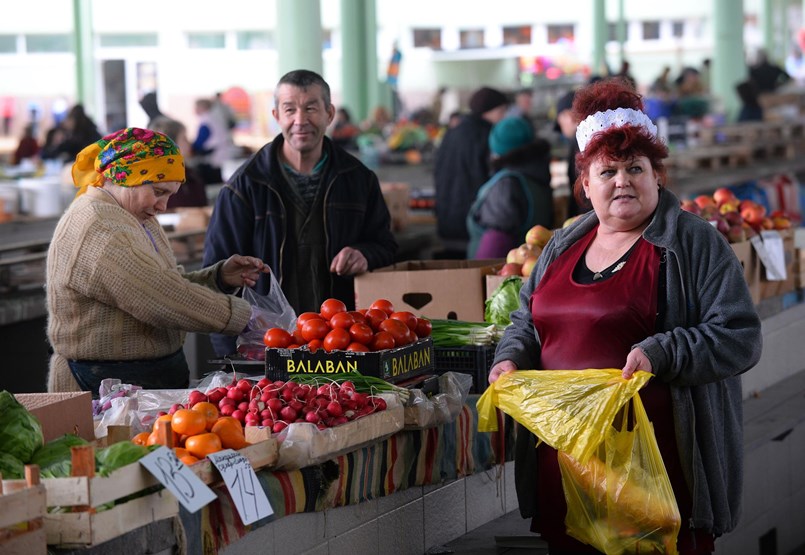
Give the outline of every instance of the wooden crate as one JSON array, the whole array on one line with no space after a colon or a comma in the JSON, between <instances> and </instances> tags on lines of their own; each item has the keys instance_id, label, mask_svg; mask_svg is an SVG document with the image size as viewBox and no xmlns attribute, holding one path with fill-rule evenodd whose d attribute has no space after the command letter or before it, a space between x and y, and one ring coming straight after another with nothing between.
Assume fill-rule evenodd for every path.
<instances>
[{"instance_id":1,"label":"wooden crate","mask_svg":"<svg viewBox=\"0 0 805 555\"><path fill-rule=\"evenodd\" d=\"M278 444L276 438L268 437L259 440L237 451L247 459L255 470L263 468L272 468L276 466L279 456ZM206 484L210 485L221 481L221 476L210 460L206 458L190 466L190 469Z\"/></svg>"},{"instance_id":2,"label":"wooden crate","mask_svg":"<svg viewBox=\"0 0 805 555\"><path fill-rule=\"evenodd\" d=\"M42 480L46 490L47 506L67 508L70 512L57 512L47 513L44 519L47 544L67 547L72 546L93 546L101 543L153 522L178 515L178 501L169 491L162 489L122 503L105 510L98 509L103 505L120 500L125 497L145 492L161 485L139 462L122 467L106 477L94 476L94 450L91 446L73 447L73 477Z\"/></svg>"},{"instance_id":3,"label":"wooden crate","mask_svg":"<svg viewBox=\"0 0 805 555\"><path fill-rule=\"evenodd\" d=\"M0 483L0 552L7 555L31 555L46 552L46 539L43 519L46 513L46 500L45 487L39 482L39 468L34 465L27 465L25 469L26 479Z\"/></svg>"}]
</instances>

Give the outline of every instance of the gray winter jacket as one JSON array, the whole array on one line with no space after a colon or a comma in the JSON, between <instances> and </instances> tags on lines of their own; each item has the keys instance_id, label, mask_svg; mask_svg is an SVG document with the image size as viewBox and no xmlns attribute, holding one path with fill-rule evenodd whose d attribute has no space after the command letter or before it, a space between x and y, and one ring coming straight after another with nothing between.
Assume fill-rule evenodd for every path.
<instances>
[{"instance_id":1,"label":"gray winter jacket","mask_svg":"<svg viewBox=\"0 0 805 555\"><path fill-rule=\"evenodd\" d=\"M743 472L743 438L741 374L754 366L760 358L762 345L761 325L749 292L740 263L721 234L700 217L681 210L678 198L669 191L662 189L658 207L643 235L646 240L661 248L665 258L666 312L657 329L662 330L637 344L649 359L656 377L671 386L676 436L681 462L693 501L691 527L706 529L719 536L734 529L740 516ZM543 251L533 272L520 292L520 308L512 314L512 321L496 351L495 363L510 359L521 369L539 369L540 347L529 309L530 297L549 264L599 222L595 213L589 212L568 228L559 229Z\"/></svg>"}]
</instances>

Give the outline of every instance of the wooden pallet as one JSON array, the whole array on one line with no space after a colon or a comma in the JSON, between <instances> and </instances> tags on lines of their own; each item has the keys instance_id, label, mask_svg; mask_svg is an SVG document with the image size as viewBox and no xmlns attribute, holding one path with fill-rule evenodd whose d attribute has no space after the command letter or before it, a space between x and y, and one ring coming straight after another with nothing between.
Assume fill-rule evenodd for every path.
<instances>
[{"instance_id":1,"label":"wooden pallet","mask_svg":"<svg viewBox=\"0 0 805 555\"><path fill-rule=\"evenodd\" d=\"M669 158L666 165L670 168L697 170L714 170L726 168L737 168L749 166L753 158L752 148L747 145L720 145L699 147L673 153Z\"/></svg>"},{"instance_id":2,"label":"wooden pallet","mask_svg":"<svg viewBox=\"0 0 805 555\"><path fill-rule=\"evenodd\" d=\"M0 552L9 555L30 555L46 552L46 537L43 525L43 519L46 513L46 498L45 487L40 483L39 474L39 467L35 465L25 465L25 480L11 481L4 483L0 479Z\"/></svg>"}]
</instances>

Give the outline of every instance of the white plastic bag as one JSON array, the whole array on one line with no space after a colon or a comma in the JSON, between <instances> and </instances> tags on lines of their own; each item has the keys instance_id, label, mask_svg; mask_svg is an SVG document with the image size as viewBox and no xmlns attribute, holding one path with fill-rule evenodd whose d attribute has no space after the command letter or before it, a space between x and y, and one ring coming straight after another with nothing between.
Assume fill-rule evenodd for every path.
<instances>
[{"instance_id":1,"label":"white plastic bag","mask_svg":"<svg viewBox=\"0 0 805 555\"><path fill-rule=\"evenodd\" d=\"M296 315L294 310L288 302L273 274L270 273L270 292L265 296L257 294L252 288L243 289L243 298L249 302L252 308L252 314L247 331L240 334L236 341L237 352L246 358L257 360L263 360L265 346L262 338L269 328L280 328L290 332L294 330L296 323Z\"/></svg>"}]
</instances>

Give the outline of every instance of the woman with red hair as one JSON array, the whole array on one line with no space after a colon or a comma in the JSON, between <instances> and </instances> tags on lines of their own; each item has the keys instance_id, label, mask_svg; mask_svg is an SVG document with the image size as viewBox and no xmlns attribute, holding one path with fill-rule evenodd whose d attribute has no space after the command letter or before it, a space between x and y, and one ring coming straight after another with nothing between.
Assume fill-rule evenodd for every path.
<instances>
[{"instance_id":1,"label":"woman with red hair","mask_svg":"<svg viewBox=\"0 0 805 555\"><path fill-rule=\"evenodd\" d=\"M725 239L707 221L680 209L680 200L665 187L667 175L662 161L669 153L643 109L641 97L627 84L619 80L604 80L577 91L573 105L579 148L574 195L588 200L594 210L579 217L571 226L556 230L520 294L520 306L497 349L488 382L494 383L502 373L530 369L558 369L619 368L627 380L639 369L654 375L639 393L653 426L680 512L682 525L676 546L681 554L712 553L715 538L735 528L740 514L743 453L740 374L752 368L761 356L761 326L739 263ZM536 439L521 427L517 436L515 476L521 515L532 518L532 528L548 542L551 553L598 553L566 533L564 520L567 509L555 450L542 443L535 449Z\"/></svg>"}]
</instances>

